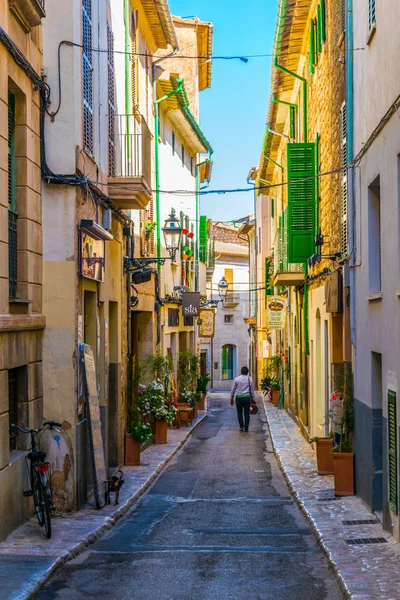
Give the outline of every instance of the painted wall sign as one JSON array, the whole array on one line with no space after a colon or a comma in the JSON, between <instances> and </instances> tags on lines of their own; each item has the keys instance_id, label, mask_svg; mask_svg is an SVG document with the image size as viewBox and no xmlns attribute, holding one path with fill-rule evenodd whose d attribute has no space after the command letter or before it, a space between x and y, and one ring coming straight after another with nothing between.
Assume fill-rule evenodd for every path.
<instances>
[{"instance_id":1,"label":"painted wall sign","mask_svg":"<svg viewBox=\"0 0 400 600\"><path fill-rule=\"evenodd\" d=\"M106 471L104 451L101 427L99 400L97 388L96 367L92 347L86 344L80 344L80 350L85 394L86 414L88 421L89 444L91 463L92 463L93 479L96 507L101 508L105 506L105 499L107 472Z\"/></svg>"},{"instance_id":2,"label":"painted wall sign","mask_svg":"<svg viewBox=\"0 0 400 600\"><path fill-rule=\"evenodd\" d=\"M199 330L199 337L210 338L214 338L215 322L215 311L211 309L200 309Z\"/></svg>"},{"instance_id":3,"label":"painted wall sign","mask_svg":"<svg viewBox=\"0 0 400 600\"><path fill-rule=\"evenodd\" d=\"M188 317L198 317L200 313L200 292L182 292L182 315Z\"/></svg>"},{"instance_id":4,"label":"painted wall sign","mask_svg":"<svg viewBox=\"0 0 400 600\"><path fill-rule=\"evenodd\" d=\"M278 296L267 296L267 325L269 329L284 329L286 320L286 300Z\"/></svg>"},{"instance_id":5,"label":"painted wall sign","mask_svg":"<svg viewBox=\"0 0 400 600\"><path fill-rule=\"evenodd\" d=\"M88 278L93 279L97 281L104 282L105 268L105 244L104 240L97 240L92 237L83 229L81 231L81 247L80 251L81 255L81 275Z\"/></svg>"}]
</instances>

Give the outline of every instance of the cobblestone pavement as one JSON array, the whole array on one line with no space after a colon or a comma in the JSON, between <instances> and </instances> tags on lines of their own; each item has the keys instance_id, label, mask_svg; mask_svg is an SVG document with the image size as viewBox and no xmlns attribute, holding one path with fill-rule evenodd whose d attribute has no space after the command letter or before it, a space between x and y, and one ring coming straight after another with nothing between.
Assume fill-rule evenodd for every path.
<instances>
[{"instance_id":1,"label":"cobblestone pavement","mask_svg":"<svg viewBox=\"0 0 400 600\"><path fill-rule=\"evenodd\" d=\"M85 600L89 598L123 600L337 600L343 597L307 522L290 494L275 457L267 446L265 417L262 413L251 419L249 433L240 433L235 410L229 406L229 393L212 393L208 417L196 430L187 443L135 506L119 524L77 558L63 565L37 595L37 600Z\"/></svg>"},{"instance_id":2,"label":"cobblestone pavement","mask_svg":"<svg viewBox=\"0 0 400 600\"><path fill-rule=\"evenodd\" d=\"M45 536L43 529L39 527L36 518L31 519L11 534L4 542L0 543L0 600L21 600L31 597L56 570L65 562L77 556L114 526L128 511L154 480L163 468L182 446L195 428L206 416L206 411L201 411L190 428L170 429L168 433L168 443L164 445L152 445L142 453L140 467L123 467L124 475L124 484L121 489L118 506L109 505L99 511L88 505L78 512L66 513L61 517L52 519L52 537L49 541ZM15 501L25 501L22 497Z\"/></svg>"},{"instance_id":3,"label":"cobblestone pavement","mask_svg":"<svg viewBox=\"0 0 400 600\"><path fill-rule=\"evenodd\" d=\"M307 518L311 523L321 546L324 550L346 596L354 600L400 600L400 544L395 543L391 535L384 531L379 521L374 524L345 526L342 521L357 520L371 520L376 518L358 497L334 498L333 476L317 476L315 452L302 436L298 427L285 411L276 409L269 401L263 401L274 449L282 470L291 490ZM376 544L349 546L345 541L351 538L384 538L388 542Z\"/></svg>"}]
</instances>

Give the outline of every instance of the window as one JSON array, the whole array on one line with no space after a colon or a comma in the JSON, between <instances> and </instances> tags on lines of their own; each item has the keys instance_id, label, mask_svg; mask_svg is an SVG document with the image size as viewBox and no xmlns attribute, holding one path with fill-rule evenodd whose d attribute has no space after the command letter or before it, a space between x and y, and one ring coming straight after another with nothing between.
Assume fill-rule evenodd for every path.
<instances>
[{"instance_id":1,"label":"window","mask_svg":"<svg viewBox=\"0 0 400 600\"><path fill-rule=\"evenodd\" d=\"M222 380L231 380L235 377L233 377L234 347L233 345L225 345L222 349Z\"/></svg>"},{"instance_id":2,"label":"window","mask_svg":"<svg viewBox=\"0 0 400 600\"><path fill-rule=\"evenodd\" d=\"M192 316L184 316L184 326L186 327L190 327L194 325L194 317Z\"/></svg>"},{"instance_id":3,"label":"window","mask_svg":"<svg viewBox=\"0 0 400 600\"><path fill-rule=\"evenodd\" d=\"M182 167L186 166L185 165L185 148L183 144L181 146L181 151Z\"/></svg>"},{"instance_id":4,"label":"window","mask_svg":"<svg viewBox=\"0 0 400 600\"><path fill-rule=\"evenodd\" d=\"M108 51L107 55L108 77L108 149L109 171L109 176L115 176L115 78L114 55L114 38L113 33L109 25L107 23L107 43Z\"/></svg>"},{"instance_id":5,"label":"window","mask_svg":"<svg viewBox=\"0 0 400 600\"><path fill-rule=\"evenodd\" d=\"M174 327L179 326L179 309L168 308L168 326L170 327Z\"/></svg>"},{"instance_id":6,"label":"window","mask_svg":"<svg viewBox=\"0 0 400 600\"><path fill-rule=\"evenodd\" d=\"M9 284L9 299L16 299L17 290L18 268L17 255L17 219L16 196L16 151L15 128L15 96L10 90L8 93L8 236Z\"/></svg>"},{"instance_id":7,"label":"window","mask_svg":"<svg viewBox=\"0 0 400 600\"><path fill-rule=\"evenodd\" d=\"M83 46L82 65L83 101L83 138L85 150L92 156L94 151L93 134L93 73L92 32L92 11L91 0L82 0L82 42Z\"/></svg>"},{"instance_id":8,"label":"window","mask_svg":"<svg viewBox=\"0 0 400 600\"><path fill-rule=\"evenodd\" d=\"M234 321L234 315L225 315L224 318L224 322L227 324L232 324Z\"/></svg>"},{"instance_id":9,"label":"window","mask_svg":"<svg viewBox=\"0 0 400 600\"><path fill-rule=\"evenodd\" d=\"M175 133L173 131L172 133L172 154L175 155L176 141Z\"/></svg>"},{"instance_id":10,"label":"window","mask_svg":"<svg viewBox=\"0 0 400 600\"><path fill-rule=\"evenodd\" d=\"M369 187L368 192L368 245L369 267L369 287L370 295L381 291L381 223L380 188L380 178L379 175Z\"/></svg>"},{"instance_id":11,"label":"window","mask_svg":"<svg viewBox=\"0 0 400 600\"><path fill-rule=\"evenodd\" d=\"M397 450L397 418L396 413L397 409L396 402L396 392L388 389L388 442L389 492L389 501L391 510L396 514L398 514L398 480L397 471L398 467Z\"/></svg>"},{"instance_id":12,"label":"window","mask_svg":"<svg viewBox=\"0 0 400 600\"><path fill-rule=\"evenodd\" d=\"M17 379L17 375L18 369L12 369L8 371L8 388L9 410L9 424L18 424L18 400ZM14 430L10 430L9 447L11 452L17 450L17 432Z\"/></svg>"},{"instance_id":13,"label":"window","mask_svg":"<svg viewBox=\"0 0 400 600\"><path fill-rule=\"evenodd\" d=\"M368 0L368 6L369 12L368 10L369 20L369 30L373 29L376 23L376 21L375 0Z\"/></svg>"}]
</instances>

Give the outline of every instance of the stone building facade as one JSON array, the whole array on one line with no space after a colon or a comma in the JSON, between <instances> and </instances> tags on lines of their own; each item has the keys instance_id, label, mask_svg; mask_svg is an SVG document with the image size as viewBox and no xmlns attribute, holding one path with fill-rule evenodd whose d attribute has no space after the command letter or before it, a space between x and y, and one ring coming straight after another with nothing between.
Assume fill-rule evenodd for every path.
<instances>
[{"instance_id":1,"label":"stone building facade","mask_svg":"<svg viewBox=\"0 0 400 600\"><path fill-rule=\"evenodd\" d=\"M30 515L31 506L29 500L22 497L22 491L29 488L24 450L29 446L29 437L9 431L10 424L14 423L32 429L41 425L43 413L42 358L42 340L45 323L42 308L42 211L40 157L40 95L39 86L42 63L42 36L41 19L45 16L44 2L1 2L0 9L0 182L2 192L0 199L1 223L0 234L0 540Z\"/></svg>"}]
</instances>

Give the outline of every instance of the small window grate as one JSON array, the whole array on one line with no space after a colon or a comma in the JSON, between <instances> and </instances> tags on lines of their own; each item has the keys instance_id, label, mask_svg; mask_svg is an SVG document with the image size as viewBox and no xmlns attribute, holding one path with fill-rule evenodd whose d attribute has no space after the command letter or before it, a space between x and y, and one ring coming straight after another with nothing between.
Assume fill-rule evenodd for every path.
<instances>
[{"instance_id":1,"label":"small window grate","mask_svg":"<svg viewBox=\"0 0 400 600\"><path fill-rule=\"evenodd\" d=\"M375 0L368 0L369 4L369 30L371 30L375 24L376 22L376 13Z\"/></svg>"},{"instance_id":2,"label":"small window grate","mask_svg":"<svg viewBox=\"0 0 400 600\"><path fill-rule=\"evenodd\" d=\"M349 545L367 545L376 544L387 543L388 541L387 539L380 537L382 538L350 538L344 541Z\"/></svg>"},{"instance_id":3,"label":"small window grate","mask_svg":"<svg viewBox=\"0 0 400 600\"><path fill-rule=\"evenodd\" d=\"M82 75L83 97L83 123L84 149L92 156L94 151L93 132L93 63L92 40L92 9L91 0L82 0L82 42L83 46L82 61Z\"/></svg>"},{"instance_id":4,"label":"small window grate","mask_svg":"<svg viewBox=\"0 0 400 600\"><path fill-rule=\"evenodd\" d=\"M365 520L346 520L342 521L342 524L345 525L365 525L369 524L373 525L374 524L378 524L378 521L374 519L369 519Z\"/></svg>"}]
</instances>

